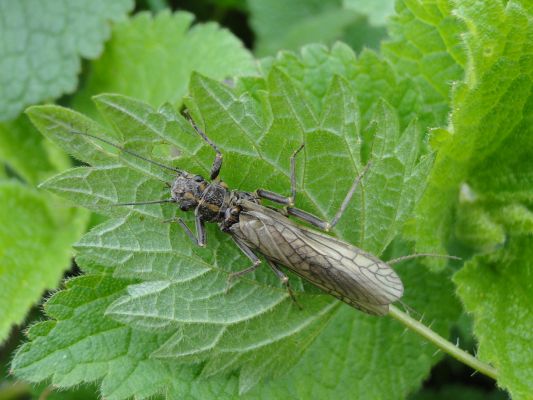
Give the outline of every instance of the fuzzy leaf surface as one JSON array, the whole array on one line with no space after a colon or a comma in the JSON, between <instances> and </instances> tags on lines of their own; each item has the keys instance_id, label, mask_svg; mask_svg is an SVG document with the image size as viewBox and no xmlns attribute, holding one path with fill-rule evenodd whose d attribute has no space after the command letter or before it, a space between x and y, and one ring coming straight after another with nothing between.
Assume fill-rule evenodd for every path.
<instances>
[{"instance_id":1,"label":"fuzzy leaf surface","mask_svg":"<svg viewBox=\"0 0 533 400\"><path fill-rule=\"evenodd\" d=\"M127 327L104 316L106 308L123 293L130 281L113 278L102 274L79 277L67 282L66 289L57 293L46 302L45 309L51 319L33 325L27 333L31 341L20 348L11 366L18 376L35 383L48 378L58 388L66 388L85 383L99 381L101 395L109 399L145 398L164 393L170 398L180 397L185 394L191 398L215 398L230 399L232 390L236 385L235 379L231 380L212 379L208 384L195 384L197 369L159 360L150 360L150 353L157 349L170 335L169 333L148 333Z\"/></svg>"},{"instance_id":2,"label":"fuzzy leaf surface","mask_svg":"<svg viewBox=\"0 0 533 400\"><path fill-rule=\"evenodd\" d=\"M438 152L427 190L420 204L416 228L416 237L421 238L417 244L419 251L439 251L450 232L454 207L459 199L459 192L462 183L468 183L475 198L490 196L498 200L531 202L531 162L527 150L531 145L532 130L531 117L532 104L533 64L531 56L533 51L531 15L520 2L510 1L505 8L501 3L465 1L456 3L455 14L466 27L464 42L467 60L464 64L465 80L457 84L453 92L451 116L447 134L438 145Z\"/></svg>"},{"instance_id":3,"label":"fuzzy leaf surface","mask_svg":"<svg viewBox=\"0 0 533 400\"><path fill-rule=\"evenodd\" d=\"M531 367L533 360L531 345L533 338L533 304L530 294L533 289L533 261L533 241L530 234L510 237L504 248L491 254L476 257L467 263L464 268L455 275L454 280L458 287L458 292L468 311L474 314L474 332L479 341L478 357L493 364L499 371L498 384L509 391L513 399L529 399L533 390L533 373Z\"/></svg>"}]
</instances>

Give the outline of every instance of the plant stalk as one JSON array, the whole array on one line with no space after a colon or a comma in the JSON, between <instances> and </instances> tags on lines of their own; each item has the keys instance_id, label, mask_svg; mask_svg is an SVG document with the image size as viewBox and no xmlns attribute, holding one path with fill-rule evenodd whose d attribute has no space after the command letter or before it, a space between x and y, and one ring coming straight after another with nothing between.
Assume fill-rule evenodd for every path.
<instances>
[{"instance_id":1,"label":"plant stalk","mask_svg":"<svg viewBox=\"0 0 533 400\"><path fill-rule=\"evenodd\" d=\"M392 305L389 305L389 315L410 329L414 331L435 345L444 352L448 354L462 363L469 366L475 370L495 380L497 379L498 374L496 369L490 365L481 361L467 352L445 339L434 331L428 327Z\"/></svg>"}]
</instances>

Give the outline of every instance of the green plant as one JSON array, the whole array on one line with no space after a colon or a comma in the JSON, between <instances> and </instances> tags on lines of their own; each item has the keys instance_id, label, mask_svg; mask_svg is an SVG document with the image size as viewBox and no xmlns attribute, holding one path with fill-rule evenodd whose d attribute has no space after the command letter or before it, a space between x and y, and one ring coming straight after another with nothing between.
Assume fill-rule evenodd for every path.
<instances>
[{"instance_id":1,"label":"green plant","mask_svg":"<svg viewBox=\"0 0 533 400\"><path fill-rule=\"evenodd\" d=\"M162 182L173 179L166 172L70 132L74 128L109 138L147 156L205 175L214 156L178 111L184 104L224 153L223 179L232 187L251 191L261 186L285 194L289 187L289 154L305 141L305 156L298 160L299 207L331 219L359 168L370 159L374 163L364 184L334 234L386 259L415 252L451 253L463 256L465 262L448 264L441 260L410 261L396 267L406 286L405 303L424 315L432 330L446 337L463 314L453 288L474 320L474 333L479 342L478 359L495 367L484 370L515 398L528 398L532 391L531 314L532 184L531 180L532 110L532 8L527 2L397 1L396 14L388 27L391 36L378 53L366 49L357 56L346 44L304 46L299 53L282 52L253 66L249 54L229 43L223 49L227 67L222 75L215 66L221 57L208 50L217 42L197 39L217 36L199 27L187 33L185 14L136 17L117 27L104 56L96 61L86 88L76 94L71 104L94 118L54 105L33 106L26 111L34 125L57 146L90 166L78 166L47 178L42 187L72 203L106 215L107 219L84 235L76 244L76 261L85 274L72 279L43 306L49 319L33 325L28 332L29 341L18 350L11 366L16 376L35 382L47 379L60 388L97 381L103 397L115 399L161 395L171 398L297 397L402 398L417 389L439 358L433 346L391 318L367 317L291 276L304 310L298 309L266 268L243 278L226 294L226 275L249 264L223 233L211 226L207 249L194 248L177 225L160 223L180 212L172 204L112 208L113 203L161 199L169 196ZM186 90L189 71L202 69L193 60L185 67L170 49L188 49L194 42L213 57L203 74L194 73ZM149 63L131 66L126 55L146 51L179 24L183 36L154 53ZM174 81L164 61L170 57L186 78ZM87 101L92 93L118 91L93 97L99 116ZM144 43L137 48L133 39L140 32ZM108 72L118 65L122 72L119 78ZM230 83L222 81L226 74L235 76ZM149 85L138 78L148 72Z\"/></svg>"}]
</instances>

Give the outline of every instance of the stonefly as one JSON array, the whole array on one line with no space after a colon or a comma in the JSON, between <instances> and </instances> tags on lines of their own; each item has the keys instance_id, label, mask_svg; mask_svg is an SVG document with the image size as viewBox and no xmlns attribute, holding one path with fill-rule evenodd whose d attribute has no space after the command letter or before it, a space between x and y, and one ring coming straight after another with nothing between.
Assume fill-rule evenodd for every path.
<instances>
[{"instance_id":1,"label":"stonefly","mask_svg":"<svg viewBox=\"0 0 533 400\"><path fill-rule=\"evenodd\" d=\"M209 180L197 175L154 161L103 138L81 131L71 130L72 134L77 134L98 140L140 159L176 173L174 181L170 184L170 198L156 201L116 204L121 205L133 205L167 203L176 203L182 211L195 211L196 235L181 218L174 219L196 245L205 246L206 242L205 223L217 223L222 231L228 233L239 248L252 262L250 268L230 274L230 279L252 272L260 266L261 260L257 254L262 254L269 266L294 297L289 285L289 280L279 266L284 266L321 289L355 308L372 315L387 315L390 304L400 299L403 294L403 285L398 275L387 263L355 246L323 233L298 224L287 217L292 216L327 232L336 225L346 209L370 163L354 181L339 209L331 221L327 222L303 210L294 207L296 195L296 179L295 174L296 156L302 149L304 144L294 152L290 159L291 171L291 195L287 197L267 190L259 189L254 192L231 190L218 178L222 165L223 156L219 149L191 119L194 129L214 151L216 155L211 167ZM261 205L261 199L269 200L285 207L275 209ZM393 261L404 260L413 256L407 256Z\"/></svg>"}]
</instances>

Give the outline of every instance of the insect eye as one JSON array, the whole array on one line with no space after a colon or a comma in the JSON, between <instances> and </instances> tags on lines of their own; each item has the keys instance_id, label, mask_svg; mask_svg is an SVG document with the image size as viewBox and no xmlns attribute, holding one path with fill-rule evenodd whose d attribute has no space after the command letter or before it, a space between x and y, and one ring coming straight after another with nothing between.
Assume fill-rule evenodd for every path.
<instances>
[{"instance_id":1,"label":"insect eye","mask_svg":"<svg viewBox=\"0 0 533 400\"><path fill-rule=\"evenodd\" d=\"M194 181L198 182L202 182L204 180L202 176L198 175L197 175L193 177Z\"/></svg>"}]
</instances>

